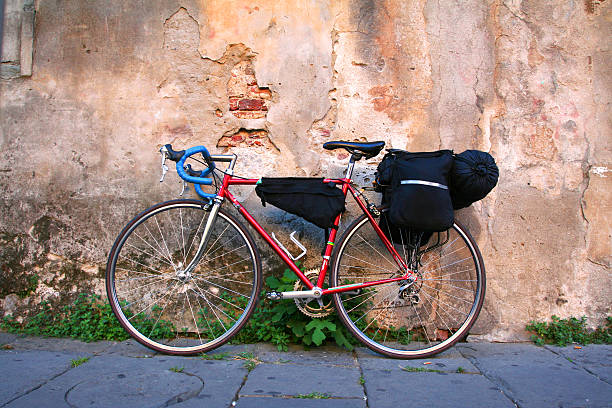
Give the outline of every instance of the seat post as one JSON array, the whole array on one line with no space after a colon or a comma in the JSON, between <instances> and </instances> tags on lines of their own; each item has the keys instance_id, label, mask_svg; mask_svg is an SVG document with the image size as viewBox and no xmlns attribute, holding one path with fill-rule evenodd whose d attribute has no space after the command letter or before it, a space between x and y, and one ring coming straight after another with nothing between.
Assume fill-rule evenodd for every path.
<instances>
[{"instance_id":1,"label":"seat post","mask_svg":"<svg viewBox=\"0 0 612 408\"><path fill-rule=\"evenodd\" d=\"M351 179L354 168L355 160L354 154L351 154L347 168L345 176L345 178L350 179Z\"/></svg>"}]
</instances>

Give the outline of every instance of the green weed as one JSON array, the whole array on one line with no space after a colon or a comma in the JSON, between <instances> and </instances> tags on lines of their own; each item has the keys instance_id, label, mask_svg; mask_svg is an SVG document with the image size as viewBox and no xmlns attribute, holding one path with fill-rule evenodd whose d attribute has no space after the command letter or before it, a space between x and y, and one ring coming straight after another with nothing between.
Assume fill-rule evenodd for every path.
<instances>
[{"instance_id":1,"label":"green weed","mask_svg":"<svg viewBox=\"0 0 612 408\"><path fill-rule=\"evenodd\" d=\"M175 366L168 369L171 371L177 373L182 373L184 369L184 367L180 366L182 367Z\"/></svg>"},{"instance_id":2,"label":"green weed","mask_svg":"<svg viewBox=\"0 0 612 408\"><path fill-rule=\"evenodd\" d=\"M228 352L224 352L222 353L218 353L210 355L203 353L200 354L199 357L204 360L225 360L229 359L229 354Z\"/></svg>"},{"instance_id":3,"label":"green weed","mask_svg":"<svg viewBox=\"0 0 612 408\"><path fill-rule=\"evenodd\" d=\"M81 357L83 358L76 359L72 359L71 362L71 367L73 367L74 368L79 366L86 362L91 358L89 357Z\"/></svg>"},{"instance_id":4,"label":"green weed","mask_svg":"<svg viewBox=\"0 0 612 408\"><path fill-rule=\"evenodd\" d=\"M599 327L594 330L588 330L586 327L586 317L584 316L579 319L572 317L566 319L562 319L557 316L553 315L550 322L539 322L531 321L525 328L532 333L531 340L538 345L553 344L561 346L565 346L572 343L585 344L595 343L596 344L612 344L612 317L607 317L606 327Z\"/></svg>"},{"instance_id":5,"label":"green weed","mask_svg":"<svg viewBox=\"0 0 612 408\"><path fill-rule=\"evenodd\" d=\"M403 371L412 372L434 372L438 373L442 372L442 371L435 369L431 369L419 367L414 367L406 366L401 368Z\"/></svg>"},{"instance_id":6,"label":"green weed","mask_svg":"<svg viewBox=\"0 0 612 408\"><path fill-rule=\"evenodd\" d=\"M300 394L295 397L295 398L304 399L327 399L331 398L331 395L326 393L312 392L313 393L305 394Z\"/></svg>"},{"instance_id":7,"label":"green weed","mask_svg":"<svg viewBox=\"0 0 612 408\"><path fill-rule=\"evenodd\" d=\"M253 353L249 352L242 352L235 356L236 361L237 360L244 360L244 362L243 367L247 369L249 372L253 370L261 361L254 356Z\"/></svg>"}]
</instances>

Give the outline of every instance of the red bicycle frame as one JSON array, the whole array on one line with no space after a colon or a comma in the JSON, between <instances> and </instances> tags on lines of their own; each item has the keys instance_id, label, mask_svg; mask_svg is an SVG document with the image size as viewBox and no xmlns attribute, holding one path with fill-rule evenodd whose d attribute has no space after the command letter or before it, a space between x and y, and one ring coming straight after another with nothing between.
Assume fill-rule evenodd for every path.
<instances>
[{"instance_id":1,"label":"red bicycle frame","mask_svg":"<svg viewBox=\"0 0 612 408\"><path fill-rule=\"evenodd\" d=\"M402 258L397 252L392 244L380 228L375 220L359 197L348 178L341 179L325 179L324 182L333 182L341 185L346 200L347 192L350 191L353 197L369 221L400 269L406 271L402 276L356 284L343 285L322 290L322 295L338 293L409 279L415 280L418 276L411 271ZM283 249L280 248L274 240L238 200L227 189L232 185L256 185L259 179L252 179L236 178L226 173L218 193L219 197L228 199L248 222L273 249L297 276L307 288L311 290L315 287ZM327 272L337 233L337 229L331 229L330 235L324 251L323 260L316 284L317 288L322 288ZM339 225L341 214L336 217L334 224Z\"/></svg>"}]
</instances>

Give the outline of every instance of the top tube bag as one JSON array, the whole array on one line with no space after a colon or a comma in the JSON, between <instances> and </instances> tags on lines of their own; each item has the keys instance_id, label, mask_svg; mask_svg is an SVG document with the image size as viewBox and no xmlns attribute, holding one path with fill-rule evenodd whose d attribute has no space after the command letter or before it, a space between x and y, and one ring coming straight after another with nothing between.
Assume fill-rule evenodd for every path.
<instances>
[{"instance_id":1,"label":"top tube bag","mask_svg":"<svg viewBox=\"0 0 612 408\"><path fill-rule=\"evenodd\" d=\"M342 191L336 187L334 183L324 183L322 178L299 178L295 177L283 178L267 178L263 177L257 185L255 191L262 201L263 206L267 203L293 214L297 215L322 228L331 228L334 224L335 218L345 210L345 197Z\"/></svg>"}]
</instances>

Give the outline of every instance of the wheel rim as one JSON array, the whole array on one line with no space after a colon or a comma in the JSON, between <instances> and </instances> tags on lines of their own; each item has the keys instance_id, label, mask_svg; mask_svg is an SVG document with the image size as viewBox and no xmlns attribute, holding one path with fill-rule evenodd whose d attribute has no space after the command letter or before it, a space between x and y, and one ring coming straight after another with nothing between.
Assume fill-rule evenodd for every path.
<instances>
[{"instance_id":1,"label":"wheel rim","mask_svg":"<svg viewBox=\"0 0 612 408\"><path fill-rule=\"evenodd\" d=\"M255 306L260 285L259 270L259 259L248 235L234 220L223 212L219 212L202 259L191 272L186 268L195 255L209 212L204 210L202 202L178 202L159 206L140 216L127 227L118 240L110 256L108 281L111 304L122 326L138 341L156 350L172 353L187 354L209 350L223 344L243 326Z\"/></svg>"},{"instance_id":2,"label":"wheel rim","mask_svg":"<svg viewBox=\"0 0 612 408\"><path fill-rule=\"evenodd\" d=\"M444 233L434 233L426 246L420 246L421 251L435 243L444 244L420 255L417 282L397 282L369 287L358 294L335 294L334 300L342 319L357 338L370 348L388 355L407 358L436 354L451 346L465 335L478 316L484 296L484 268L478 251L468 235L458 224L448 231L448 240L444 243ZM365 216L350 229L340 245L334 263L332 278L333 286L383 279L403 275L374 231ZM416 256L410 250L411 246L395 244L395 248L408 264L414 268ZM409 243L411 238L406 231L406 237L402 236L402 242ZM384 211L380 217L387 216ZM438 236L443 236L440 242Z\"/></svg>"}]
</instances>

